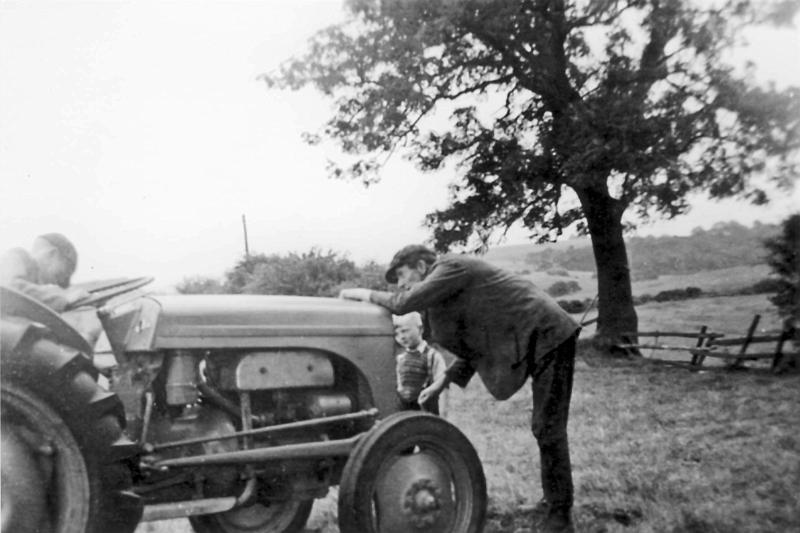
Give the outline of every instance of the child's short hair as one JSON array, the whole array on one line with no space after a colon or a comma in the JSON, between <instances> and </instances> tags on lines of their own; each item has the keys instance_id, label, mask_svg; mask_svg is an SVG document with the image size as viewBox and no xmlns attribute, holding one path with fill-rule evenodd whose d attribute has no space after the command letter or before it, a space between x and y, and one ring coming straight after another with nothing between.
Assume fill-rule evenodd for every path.
<instances>
[{"instance_id":1,"label":"child's short hair","mask_svg":"<svg viewBox=\"0 0 800 533\"><path fill-rule=\"evenodd\" d=\"M400 326L417 326L418 328L422 328L423 322L420 313L416 312L412 312L404 315L393 315L393 323L395 327Z\"/></svg>"},{"instance_id":2,"label":"child's short hair","mask_svg":"<svg viewBox=\"0 0 800 533\"><path fill-rule=\"evenodd\" d=\"M68 267L71 275L75 272L78 258L77 250L71 241L62 234L58 233L47 233L36 237L45 241L56 249L61 257L68 263Z\"/></svg>"}]
</instances>

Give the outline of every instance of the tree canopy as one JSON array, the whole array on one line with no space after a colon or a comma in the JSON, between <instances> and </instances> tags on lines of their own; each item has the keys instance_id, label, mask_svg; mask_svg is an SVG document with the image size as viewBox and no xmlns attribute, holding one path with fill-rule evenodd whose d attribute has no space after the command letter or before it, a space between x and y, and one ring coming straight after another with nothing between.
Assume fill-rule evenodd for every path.
<instances>
[{"instance_id":1,"label":"tree canopy","mask_svg":"<svg viewBox=\"0 0 800 533\"><path fill-rule=\"evenodd\" d=\"M591 235L598 269L600 328L631 331L636 325L623 237L626 210L644 220L686 212L688 192L703 191L716 198L739 196L762 204L769 198L754 176L764 175L784 187L797 175L798 163L800 91L756 84L751 69L738 69L728 60L746 25L792 21L799 1L572 0L351 0L345 3L349 18L312 36L306 53L285 63L277 72L264 77L271 87L297 89L309 85L334 99L335 111L319 133L307 136L310 143L332 138L351 159L329 165L332 176L375 181L386 159L398 150L424 171L438 170L449 161L457 163L461 176L452 186L450 206L427 215L437 249L485 241L494 233L521 222L539 241L552 240L570 226Z\"/></svg>"},{"instance_id":2,"label":"tree canopy","mask_svg":"<svg viewBox=\"0 0 800 533\"><path fill-rule=\"evenodd\" d=\"M739 72L724 60L745 24L790 19L794 2L703 2L704 8L680 0L626 1L382 1L355 0L345 3L352 17L346 24L330 27L312 38L307 54L284 64L279 74L264 77L272 86L296 88L309 84L336 99L336 110L322 134L337 140L344 151L358 157L348 166L331 165L333 175L376 180L383 160L401 145L423 170L435 170L453 155L464 165L464 179L454 187L452 206L429 216L439 244L464 243L474 233L506 226L519 220L546 239L584 218L579 205L564 209L559 204L564 187L601 189L645 219L657 214L673 216L686 210L685 194L699 187L715 197L739 195L763 202L767 194L747 180L756 172L767 171L768 156L777 156L768 173L784 183L797 172L797 161L786 156L798 146L798 90L779 91L754 84L750 72ZM424 118L443 109L452 110L448 130L422 129ZM500 109L488 117L474 99L478 94L500 97Z\"/></svg>"}]
</instances>

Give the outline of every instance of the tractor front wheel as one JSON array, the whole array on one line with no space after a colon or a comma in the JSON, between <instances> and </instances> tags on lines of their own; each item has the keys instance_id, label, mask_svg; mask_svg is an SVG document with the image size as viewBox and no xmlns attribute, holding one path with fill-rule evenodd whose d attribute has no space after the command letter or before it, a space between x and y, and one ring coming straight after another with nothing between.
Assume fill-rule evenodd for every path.
<instances>
[{"instance_id":1,"label":"tractor front wheel","mask_svg":"<svg viewBox=\"0 0 800 533\"><path fill-rule=\"evenodd\" d=\"M429 533L478 533L483 530L487 502L485 477L479 458L471 443L454 425L434 415L415 412L401 412L387 417L362 438L348 459L340 482L338 508L339 524L342 533L406 533L418 531Z\"/></svg>"}]
</instances>

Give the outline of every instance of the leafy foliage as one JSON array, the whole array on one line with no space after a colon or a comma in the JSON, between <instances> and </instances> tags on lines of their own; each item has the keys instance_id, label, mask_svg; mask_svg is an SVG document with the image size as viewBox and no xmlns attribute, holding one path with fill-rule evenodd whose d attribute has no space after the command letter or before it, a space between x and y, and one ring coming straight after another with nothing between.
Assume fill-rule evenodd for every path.
<instances>
[{"instance_id":1,"label":"leafy foliage","mask_svg":"<svg viewBox=\"0 0 800 533\"><path fill-rule=\"evenodd\" d=\"M360 267L344 255L333 251L324 251L313 247L310 251L302 253L292 252L284 256L276 254L256 254L244 257L226 274L224 283L208 278L187 278L177 288L178 292L186 294L199 293L235 293L316 296L336 296L341 288L356 286L386 290L387 284L383 277L385 267L371 261Z\"/></svg>"},{"instance_id":2,"label":"leafy foliage","mask_svg":"<svg viewBox=\"0 0 800 533\"><path fill-rule=\"evenodd\" d=\"M777 294L770 299L779 309L781 315L797 321L800 316L800 214L794 214L783 221L781 234L765 241L765 245L770 253L768 261L772 269L779 277Z\"/></svg>"},{"instance_id":3,"label":"leafy foliage","mask_svg":"<svg viewBox=\"0 0 800 533\"><path fill-rule=\"evenodd\" d=\"M581 289L580 285L576 281L572 280L570 281L558 281L554 283L547 289L547 293L552 296L555 297L563 296L571 293L580 291Z\"/></svg>"},{"instance_id":4,"label":"leafy foliage","mask_svg":"<svg viewBox=\"0 0 800 533\"><path fill-rule=\"evenodd\" d=\"M183 279L176 287L177 292L181 294L221 294L226 292L225 287L221 281L217 279L198 276L191 276Z\"/></svg>"},{"instance_id":5,"label":"leafy foliage","mask_svg":"<svg viewBox=\"0 0 800 533\"><path fill-rule=\"evenodd\" d=\"M314 248L309 251L300 254L292 252L285 256L274 254L269 255L259 254L243 258L227 275L227 287L235 293L302 295L319 295L334 296L337 287L349 279L356 277L356 268L353 262L331 251L325 252Z\"/></svg>"},{"instance_id":6,"label":"leafy foliage","mask_svg":"<svg viewBox=\"0 0 800 533\"><path fill-rule=\"evenodd\" d=\"M305 54L284 64L277 73L263 77L270 87L297 89L310 85L335 100L335 113L319 133L306 136L312 142L332 138L351 159L329 164L331 176L376 181L385 162L398 148L422 170L438 170L449 161L458 163L462 178L452 186L450 205L427 216L437 250L460 244L483 249L494 234L520 222L540 241L554 240L570 225L591 235L598 269L598 336L636 329L621 217L629 210L642 219L685 213L689 191L703 191L716 198L739 196L763 204L768 196L750 177L767 171L778 184L786 185L799 168L792 155L800 145L800 90L759 86L724 60L746 25L784 20L799 8L797 0L694 2L683 0L387 0L351 0L347 2L350 20L314 35ZM449 115L447 127L439 125Z\"/></svg>"},{"instance_id":7,"label":"leafy foliage","mask_svg":"<svg viewBox=\"0 0 800 533\"><path fill-rule=\"evenodd\" d=\"M591 190L617 199L620 211L632 207L643 220L655 215L674 216L686 210L685 193L700 188L715 197L741 195L763 203L767 195L747 180L755 172L762 172L773 155L772 175L785 182L798 166L787 154L798 146L798 91L759 87L724 61L726 50L735 44L744 25L783 20L797 9L797 2L746 2L696 3L677 0L579 2L550 0L510 1L353 0L346 3L351 19L314 35L304 56L285 63L278 73L264 77L270 86L297 89L309 84L335 99L336 112L319 134L308 137L317 141L322 137L335 139L354 162L330 165L332 176L375 181L386 158L400 146L423 170L436 170L452 157L463 165L463 180L454 186L451 206L428 217L439 246L444 247L521 221L543 240L553 238L573 222L586 230L582 206L563 207L564 187L580 191ZM443 132L428 117L450 114L449 127ZM487 106L476 104L484 96Z\"/></svg>"}]
</instances>

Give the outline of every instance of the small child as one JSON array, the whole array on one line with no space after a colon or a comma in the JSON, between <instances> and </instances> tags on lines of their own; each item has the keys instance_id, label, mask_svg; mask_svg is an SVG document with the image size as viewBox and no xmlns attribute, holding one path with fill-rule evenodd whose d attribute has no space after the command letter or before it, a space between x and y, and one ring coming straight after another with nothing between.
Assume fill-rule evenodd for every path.
<instances>
[{"instance_id":1,"label":"small child","mask_svg":"<svg viewBox=\"0 0 800 533\"><path fill-rule=\"evenodd\" d=\"M443 378L446 368L446 364L442 355L422 338L422 319L420 314L415 312L404 315L395 315L393 320L395 327L396 340L405 350L396 356L397 389L400 408L404 410L423 410L439 415L438 395L434 395L426 402L420 405L418 399L421 391L438 379Z\"/></svg>"}]
</instances>

